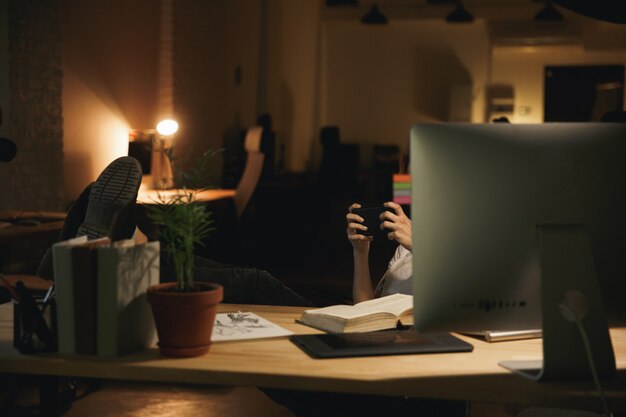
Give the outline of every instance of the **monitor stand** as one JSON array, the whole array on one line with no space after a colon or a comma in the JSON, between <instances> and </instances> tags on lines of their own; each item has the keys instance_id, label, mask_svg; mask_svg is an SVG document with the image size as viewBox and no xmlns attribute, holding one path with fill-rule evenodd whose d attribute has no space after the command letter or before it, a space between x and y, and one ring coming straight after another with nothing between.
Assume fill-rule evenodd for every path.
<instances>
[{"instance_id":1,"label":"monitor stand","mask_svg":"<svg viewBox=\"0 0 626 417\"><path fill-rule=\"evenodd\" d=\"M542 381L592 378L588 357L581 333L576 322L571 313L577 316L587 335L593 360L599 377L612 376L616 370L615 360L590 244L585 228L581 225L539 225L541 253L542 318L543 338L543 360L529 361L506 361L498 364L529 379Z\"/></svg>"}]
</instances>

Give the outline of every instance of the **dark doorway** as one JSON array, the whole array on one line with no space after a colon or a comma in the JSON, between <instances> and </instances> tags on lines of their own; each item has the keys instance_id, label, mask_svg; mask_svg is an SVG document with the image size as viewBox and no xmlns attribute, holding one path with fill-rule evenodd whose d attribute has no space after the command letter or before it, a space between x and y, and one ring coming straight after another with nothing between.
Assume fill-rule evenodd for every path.
<instances>
[{"instance_id":1,"label":"dark doorway","mask_svg":"<svg viewBox=\"0 0 626 417\"><path fill-rule=\"evenodd\" d=\"M545 68L544 79L544 121L548 122L565 121L573 122L578 121L599 121L603 114L609 111L622 110L623 104L624 65L607 65L605 66L551 66Z\"/></svg>"}]
</instances>

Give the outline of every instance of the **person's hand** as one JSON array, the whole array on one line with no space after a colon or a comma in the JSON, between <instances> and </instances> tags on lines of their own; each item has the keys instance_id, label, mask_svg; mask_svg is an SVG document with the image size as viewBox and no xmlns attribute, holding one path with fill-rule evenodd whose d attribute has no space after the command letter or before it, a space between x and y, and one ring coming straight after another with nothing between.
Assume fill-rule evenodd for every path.
<instances>
[{"instance_id":1,"label":"person's hand","mask_svg":"<svg viewBox=\"0 0 626 417\"><path fill-rule=\"evenodd\" d=\"M370 243L373 238L370 236L366 236L357 232L358 229L364 231L368 228L363 224L364 220L361 216L352 213L352 209L361 208L361 205L357 203L353 203L349 208L349 212L346 216L347 224L347 236L355 251L361 252L363 253L368 251Z\"/></svg>"},{"instance_id":2,"label":"person's hand","mask_svg":"<svg viewBox=\"0 0 626 417\"><path fill-rule=\"evenodd\" d=\"M412 222L405 214L401 206L394 202L385 202L384 206L392 209L394 211L385 211L380 215L381 223L380 228L388 230L387 236L389 240L394 240L411 252L412 248Z\"/></svg>"}]
</instances>

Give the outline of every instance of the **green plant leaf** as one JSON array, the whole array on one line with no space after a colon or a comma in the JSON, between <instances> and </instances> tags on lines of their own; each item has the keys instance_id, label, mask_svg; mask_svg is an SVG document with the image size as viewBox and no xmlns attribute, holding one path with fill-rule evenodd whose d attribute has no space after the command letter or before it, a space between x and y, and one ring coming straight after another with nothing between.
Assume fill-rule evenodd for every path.
<instances>
[{"instance_id":1,"label":"green plant leaf","mask_svg":"<svg viewBox=\"0 0 626 417\"><path fill-rule=\"evenodd\" d=\"M202 190L212 188L210 181L212 181L210 174L213 170L215 165L209 162L223 150L208 150L199 155L188 171L183 170L183 161L176 159L172 148L164 150L171 162L177 166L176 174L183 187L177 192L172 194L165 191L158 194L158 200L156 204L147 206L147 213L150 220L159 227L159 239L166 253L174 263L177 276L177 290L185 291L193 287L193 256L195 247L204 244L203 240L214 230L212 213L208 211L206 205L196 201L196 194Z\"/></svg>"}]
</instances>

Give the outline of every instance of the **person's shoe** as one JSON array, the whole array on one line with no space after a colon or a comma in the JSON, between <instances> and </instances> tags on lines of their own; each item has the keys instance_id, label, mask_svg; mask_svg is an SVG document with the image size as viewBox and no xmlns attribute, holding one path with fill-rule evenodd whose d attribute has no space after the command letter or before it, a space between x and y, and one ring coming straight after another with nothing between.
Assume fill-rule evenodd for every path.
<instances>
[{"instance_id":1,"label":"person's shoe","mask_svg":"<svg viewBox=\"0 0 626 417\"><path fill-rule=\"evenodd\" d=\"M108 236L113 240L127 239L132 237L135 229L133 218L133 213L138 191L141 183L142 171L140 163L134 158L126 156L116 159L105 168L91 188L85 219L79 228L76 236L87 235L88 239L93 239Z\"/></svg>"},{"instance_id":2,"label":"person's shoe","mask_svg":"<svg viewBox=\"0 0 626 417\"><path fill-rule=\"evenodd\" d=\"M68 210L66 216L62 229L56 241L58 242L67 240L76 237L78 230L85 220L90 193L95 182L92 182L84 189ZM47 280L54 280L52 257L52 252L50 246L46 251L37 269L36 275Z\"/></svg>"}]
</instances>

